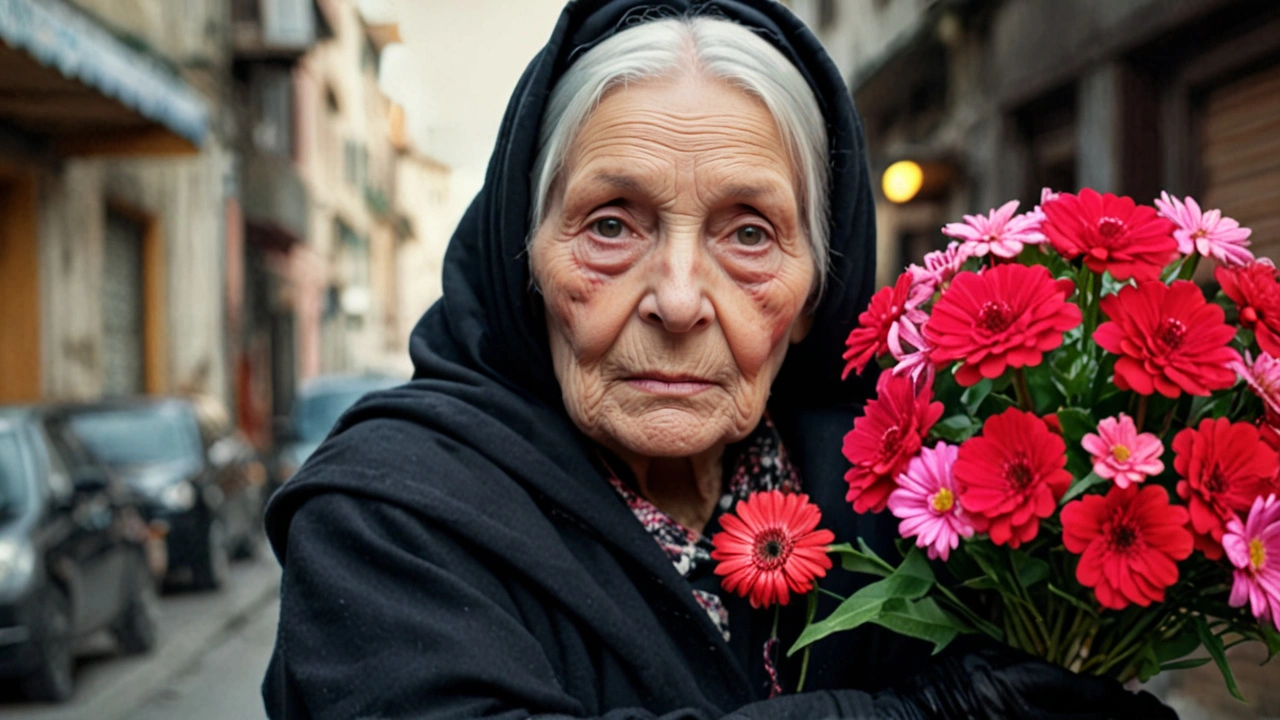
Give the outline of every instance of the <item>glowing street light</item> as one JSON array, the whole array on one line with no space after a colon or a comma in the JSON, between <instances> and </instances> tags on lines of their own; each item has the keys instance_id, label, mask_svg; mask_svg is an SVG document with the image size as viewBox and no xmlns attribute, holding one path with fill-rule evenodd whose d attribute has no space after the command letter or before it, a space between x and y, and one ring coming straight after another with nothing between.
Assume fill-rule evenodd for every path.
<instances>
[{"instance_id":1,"label":"glowing street light","mask_svg":"<svg viewBox=\"0 0 1280 720\"><path fill-rule=\"evenodd\" d=\"M903 160L894 163L887 167L882 176L882 189L885 197L891 202L900 204L908 202L917 196L923 185L924 179L924 172L919 164L910 160Z\"/></svg>"}]
</instances>

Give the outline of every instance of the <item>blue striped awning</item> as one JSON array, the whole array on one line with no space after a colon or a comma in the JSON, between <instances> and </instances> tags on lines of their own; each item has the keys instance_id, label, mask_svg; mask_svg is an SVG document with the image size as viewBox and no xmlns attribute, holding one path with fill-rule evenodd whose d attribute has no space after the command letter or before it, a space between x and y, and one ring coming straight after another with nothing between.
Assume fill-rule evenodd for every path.
<instances>
[{"instance_id":1,"label":"blue striped awning","mask_svg":"<svg viewBox=\"0 0 1280 720\"><path fill-rule=\"evenodd\" d=\"M209 110L203 98L160 61L127 45L100 25L58 0L0 0L0 42L26 53L38 62L111 98L196 145L200 144L208 130Z\"/></svg>"}]
</instances>

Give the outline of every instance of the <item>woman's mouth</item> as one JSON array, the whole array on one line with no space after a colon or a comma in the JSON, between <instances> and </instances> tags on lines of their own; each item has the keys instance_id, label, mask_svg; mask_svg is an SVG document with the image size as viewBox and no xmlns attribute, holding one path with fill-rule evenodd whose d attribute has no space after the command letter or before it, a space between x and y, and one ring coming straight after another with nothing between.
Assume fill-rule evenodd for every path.
<instances>
[{"instance_id":1,"label":"woman's mouth","mask_svg":"<svg viewBox=\"0 0 1280 720\"><path fill-rule=\"evenodd\" d=\"M715 384L708 380L694 376L686 375L673 375L658 373L649 373L627 378L628 385L637 390L651 394L667 397L688 397L712 388Z\"/></svg>"}]
</instances>

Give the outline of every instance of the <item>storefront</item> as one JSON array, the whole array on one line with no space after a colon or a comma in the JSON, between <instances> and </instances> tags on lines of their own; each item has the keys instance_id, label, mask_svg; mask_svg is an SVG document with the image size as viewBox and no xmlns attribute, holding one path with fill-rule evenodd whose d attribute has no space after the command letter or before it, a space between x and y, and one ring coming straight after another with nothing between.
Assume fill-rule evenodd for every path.
<instances>
[{"instance_id":1,"label":"storefront","mask_svg":"<svg viewBox=\"0 0 1280 720\"><path fill-rule=\"evenodd\" d=\"M156 391L166 384L167 289L164 230L161 214L111 187L113 168L81 162L86 158L133 158L195 155L206 138L209 114L205 100L162 61L126 43L85 14L59 0L0 0L0 402L26 401L49 395L96 395Z\"/></svg>"}]
</instances>

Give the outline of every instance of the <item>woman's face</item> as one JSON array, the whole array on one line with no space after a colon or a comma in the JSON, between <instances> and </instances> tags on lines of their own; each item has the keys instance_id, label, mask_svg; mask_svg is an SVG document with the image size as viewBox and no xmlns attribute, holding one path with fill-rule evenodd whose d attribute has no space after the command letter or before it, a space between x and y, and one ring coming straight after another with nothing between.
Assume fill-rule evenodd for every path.
<instances>
[{"instance_id":1,"label":"woman's face","mask_svg":"<svg viewBox=\"0 0 1280 720\"><path fill-rule=\"evenodd\" d=\"M762 102L726 84L693 76L674 80L635 83L607 94L579 133L552 192L551 203L531 245L532 271L545 300L554 366L567 409L582 432L608 447L646 457L688 457L745 437L759 422L772 384L790 343L800 341L809 326L804 309L816 279L809 239L803 234L796 179L774 121Z\"/></svg>"}]
</instances>

